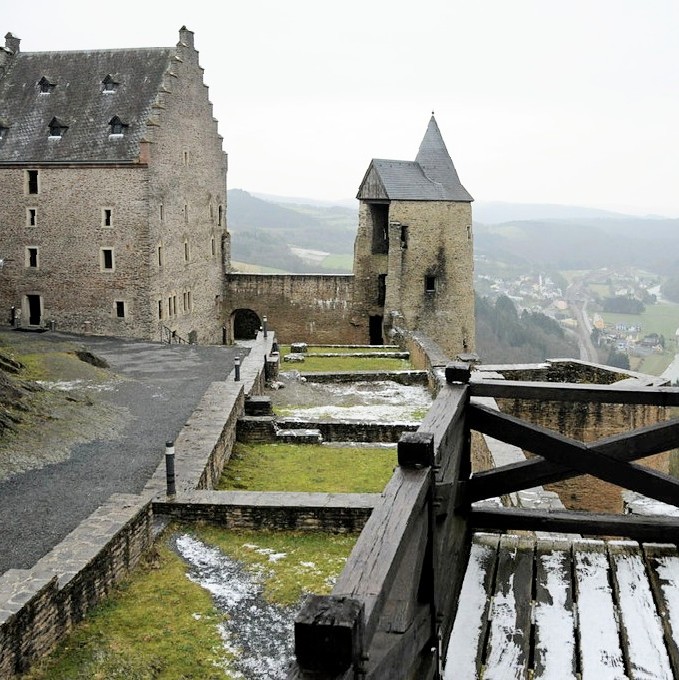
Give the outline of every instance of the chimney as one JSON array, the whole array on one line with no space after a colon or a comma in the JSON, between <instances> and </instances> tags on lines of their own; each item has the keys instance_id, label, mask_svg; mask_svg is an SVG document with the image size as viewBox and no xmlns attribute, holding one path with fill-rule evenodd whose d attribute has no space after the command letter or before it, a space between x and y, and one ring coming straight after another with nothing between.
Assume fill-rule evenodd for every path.
<instances>
[{"instance_id":1,"label":"chimney","mask_svg":"<svg viewBox=\"0 0 679 680\"><path fill-rule=\"evenodd\" d=\"M20 44L21 40L10 32L5 35L5 47L14 54L20 53Z\"/></svg>"},{"instance_id":2,"label":"chimney","mask_svg":"<svg viewBox=\"0 0 679 680\"><path fill-rule=\"evenodd\" d=\"M194 50L194 33L186 28L186 26L182 26L179 31L179 42L184 45Z\"/></svg>"}]
</instances>

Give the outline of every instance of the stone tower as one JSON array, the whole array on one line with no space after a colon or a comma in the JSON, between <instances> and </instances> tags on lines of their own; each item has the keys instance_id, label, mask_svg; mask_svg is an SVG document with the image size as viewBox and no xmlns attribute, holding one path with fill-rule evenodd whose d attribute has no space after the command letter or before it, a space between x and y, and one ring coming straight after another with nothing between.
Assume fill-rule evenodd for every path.
<instances>
[{"instance_id":1,"label":"stone tower","mask_svg":"<svg viewBox=\"0 0 679 680\"><path fill-rule=\"evenodd\" d=\"M359 189L359 225L355 243L354 266L354 303L355 321L368 328L370 344L378 344L388 340L393 327L422 332L437 343L451 357L474 350L473 242L471 206L473 199L461 184L433 114L414 162L372 159Z\"/></svg>"}]
</instances>

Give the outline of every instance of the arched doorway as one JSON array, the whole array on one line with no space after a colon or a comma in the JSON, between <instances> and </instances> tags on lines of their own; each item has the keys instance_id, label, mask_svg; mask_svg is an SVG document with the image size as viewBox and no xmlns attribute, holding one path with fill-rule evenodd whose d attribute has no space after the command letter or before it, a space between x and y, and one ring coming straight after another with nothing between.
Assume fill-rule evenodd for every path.
<instances>
[{"instance_id":1,"label":"arched doorway","mask_svg":"<svg viewBox=\"0 0 679 680\"><path fill-rule=\"evenodd\" d=\"M257 313L250 309L236 309L231 316L231 322L233 330L233 336L234 340L246 340L255 339L258 332L261 326L261 321Z\"/></svg>"}]
</instances>

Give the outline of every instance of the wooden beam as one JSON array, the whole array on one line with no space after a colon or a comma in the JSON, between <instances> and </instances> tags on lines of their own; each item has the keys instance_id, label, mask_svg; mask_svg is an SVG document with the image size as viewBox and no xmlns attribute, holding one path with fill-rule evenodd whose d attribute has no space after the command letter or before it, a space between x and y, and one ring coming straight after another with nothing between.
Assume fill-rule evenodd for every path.
<instances>
[{"instance_id":1,"label":"wooden beam","mask_svg":"<svg viewBox=\"0 0 679 680\"><path fill-rule=\"evenodd\" d=\"M547 428L526 422L514 417L483 406L470 405L467 420L469 427L537 454L565 468L569 468L583 474L590 474L600 479L640 493L654 499L673 505L679 501L679 480L663 473L632 463L620 461L596 450L583 443L566 437ZM466 485L472 487L477 486L477 497L489 498L499 495L491 483L493 472L484 474L479 488L476 480ZM524 488L537 485L531 477L524 479Z\"/></svg>"},{"instance_id":2,"label":"wooden beam","mask_svg":"<svg viewBox=\"0 0 679 680\"><path fill-rule=\"evenodd\" d=\"M660 516L645 517L634 515L615 515L568 511L556 512L538 511L514 508L472 508L467 515L470 528L484 530L520 530L589 535L590 536L616 536L627 537L640 541L668 543L679 543L679 518Z\"/></svg>"},{"instance_id":3,"label":"wooden beam","mask_svg":"<svg viewBox=\"0 0 679 680\"><path fill-rule=\"evenodd\" d=\"M679 387L655 387L628 385L611 385L564 383L479 379L470 383L471 396L513 399L532 399L544 401L552 401L647 404L662 406L679 406Z\"/></svg>"},{"instance_id":4,"label":"wooden beam","mask_svg":"<svg viewBox=\"0 0 679 680\"><path fill-rule=\"evenodd\" d=\"M520 462L491 469L474 474L466 486L466 500L470 503L486 498L499 496L534 486L540 486L577 476L579 472L537 456ZM668 450L679 446L679 419L654 424L632 431L608 437L586 445L588 449L601 453L620 461L631 461ZM484 407L474 406L475 409Z\"/></svg>"},{"instance_id":5,"label":"wooden beam","mask_svg":"<svg viewBox=\"0 0 679 680\"><path fill-rule=\"evenodd\" d=\"M306 599L302 609L296 618L294 626L296 660L301 670L313 672L321 670L327 672L330 677L338 674L361 662L362 654L364 616L363 605L359 601L341 597L310 595Z\"/></svg>"},{"instance_id":6,"label":"wooden beam","mask_svg":"<svg viewBox=\"0 0 679 680\"><path fill-rule=\"evenodd\" d=\"M413 470L398 467L395 471L383 494L382 502L376 507L368 520L333 589L333 595L360 600L365 606L365 648L367 649L376 630L379 619L400 569L401 561L408 543L419 540L420 532L427 531L427 520L426 501L429 493L431 468Z\"/></svg>"}]
</instances>

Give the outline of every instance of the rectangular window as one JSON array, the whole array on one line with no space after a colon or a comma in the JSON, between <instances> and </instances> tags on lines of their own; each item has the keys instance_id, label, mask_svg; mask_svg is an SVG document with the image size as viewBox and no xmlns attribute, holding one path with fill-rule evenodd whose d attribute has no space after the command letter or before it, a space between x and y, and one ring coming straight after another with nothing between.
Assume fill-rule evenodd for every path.
<instances>
[{"instance_id":1,"label":"rectangular window","mask_svg":"<svg viewBox=\"0 0 679 680\"><path fill-rule=\"evenodd\" d=\"M36 226L37 222L37 209L33 208L27 208L26 217L26 226Z\"/></svg>"},{"instance_id":2,"label":"rectangular window","mask_svg":"<svg viewBox=\"0 0 679 680\"><path fill-rule=\"evenodd\" d=\"M187 292L187 296L188 310L190 311L192 307L192 299L191 292L189 291Z\"/></svg>"},{"instance_id":3,"label":"rectangular window","mask_svg":"<svg viewBox=\"0 0 679 680\"><path fill-rule=\"evenodd\" d=\"M384 306L385 302L386 294L386 274L378 274L378 285L377 306Z\"/></svg>"},{"instance_id":4,"label":"rectangular window","mask_svg":"<svg viewBox=\"0 0 679 680\"><path fill-rule=\"evenodd\" d=\"M436 290L436 276L425 276L425 293L434 293Z\"/></svg>"},{"instance_id":5,"label":"rectangular window","mask_svg":"<svg viewBox=\"0 0 679 680\"><path fill-rule=\"evenodd\" d=\"M400 238L401 244L401 249L407 249L408 247L408 226L402 224L401 229L401 234Z\"/></svg>"},{"instance_id":6,"label":"rectangular window","mask_svg":"<svg viewBox=\"0 0 679 680\"><path fill-rule=\"evenodd\" d=\"M39 179L37 170L26 170L27 192L29 194L39 194Z\"/></svg>"},{"instance_id":7,"label":"rectangular window","mask_svg":"<svg viewBox=\"0 0 679 680\"><path fill-rule=\"evenodd\" d=\"M39 268L39 251L38 247L26 247L26 266L30 268Z\"/></svg>"},{"instance_id":8,"label":"rectangular window","mask_svg":"<svg viewBox=\"0 0 679 680\"><path fill-rule=\"evenodd\" d=\"M188 214L188 204L184 204L184 219L185 223L188 223L189 219Z\"/></svg>"},{"instance_id":9,"label":"rectangular window","mask_svg":"<svg viewBox=\"0 0 679 680\"><path fill-rule=\"evenodd\" d=\"M211 237L211 255L214 257L216 253L215 242L215 241L214 237Z\"/></svg>"},{"instance_id":10,"label":"rectangular window","mask_svg":"<svg viewBox=\"0 0 679 680\"><path fill-rule=\"evenodd\" d=\"M164 209L163 204L160 204L159 209L159 218L161 222L164 220Z\"/></svg>"},{"instance_id":11,"label":"rectangular window","mask_svg":"<svg viewBox=\"0 0 679 680\"><path fill-rule=\"evenodd\" d=\"M107 227L112 227L112 210L107 208L102 208L102 226Z\"/></svg>"},{"instance_id":12,"label":"rectangular window","mask_svg":"<svg viewBox=\"0 0 679 680\"><path fill-rule=\"evenodd\" d=\"M218 226L222 226L223 216L223 207L221 204L218 208Z\"/></svg>"},{"instance_id":13,"label":"rectangular window","mask_svg":"<svg viewBox=\"0 0 679 680\"><path fill-rule=\"evenodd\" d=\"M188 262L190 253L189 252L189 245L187 241L185 241L184 244L184 258L186 262Z\"/></svg>"},{"instance_id":14,"label":"rectangular window","mask_svg":"<svg viewBox=\"0 0 679 680\"><path fill-rule=\"evenodd\" d=\"M163 318L162 309L162 300L158 300L158 318L161 319Z\"/></svg>"},{"instance_id":15,"label":"rectangular window","mask_svg":"<svg viewBox=\"0 0 679 680\"><path fill-rule=\"evenodd\" d=\"M178 296L174 295L172 297L172 303L173 315L176 316L177 314L177 297Z\"/></svg>"},{"instance_id":16,"label":"rectangular window","mask_svg":"<svg viewBox=\"0 0 679 680\"><path fill-rule=\"evenodd\" d=\"M168 297L168 317L171 317L172 315L172 298L170 297Z\"/></svg>"},{"instance_id":17,"label":"rectangular window","mask_svg":"<svg viewBox=\"0 0 679 680\"><path fill-rule=\"evenodd\" d=\"M162 248L162 246L158 246L157 249L157 262L159 267L162 267L163 263Z\"/></svg>"},{"instance_id":18,"label":"rectangular window","mask_svg":"<svg viewBox=\"0 0 679 680\"><path fill-rule=\"evenodd\" d=\"M116 313L117 318L125 318L125 302L123 301L115 301Z\"/></svg>"},{"instance_id":19,"label":"rectangular window","mask_svg":"<svg viewBox=\"0 0 679 680\"><path fill-rule=\"evenodd\" d=\"M102 248L100 251L100 265L102 270L114 270L114 253L112 248Z\"/></svg>"}]
</instances>

